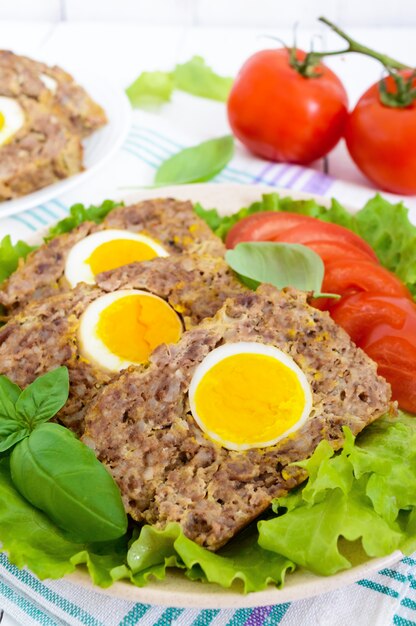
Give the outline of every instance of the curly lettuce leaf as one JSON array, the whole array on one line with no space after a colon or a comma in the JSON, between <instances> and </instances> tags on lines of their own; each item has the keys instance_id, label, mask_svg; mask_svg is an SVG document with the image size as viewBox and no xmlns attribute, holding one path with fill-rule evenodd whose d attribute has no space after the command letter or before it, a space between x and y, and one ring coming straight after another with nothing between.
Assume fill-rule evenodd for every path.
<instances>
[{"instance_id":1,"label":"curly lettuce leaf","mask_svg":"<svg viewBox=\"0 0 416 626\"><path fill-rule=\"evenodd\" d=\"M117 541L91 545L73 543L62 536L56 526L39 510L35 508L18 493L11 480L9 468L9 459L6 457L0 460L0 542L4 551L8 554L9 560L19 568L26 566L40 578L59 578L75 570L77 564L85 564L94 583L102 587L107 587L116 580L129 574L125 563L127 547L126 537Z\"/></svg>"},{"instance_id":2,"label":"curly lettuce leaf","mask_svg":"<svg viewBox=\"0 0 416 626\"><path fill-rule=\"evenodd\" d=\"M110 211L124 203L120 202L117 202L110 200L105 200L99 205L91 205L88 207L80 203L75 204L70 207L69 216L61 220L49 229L48 233L45 239L46 242L61 234L69 232L84 222L89 221L97 223L97 224L103 221Z\"/></svg>"},{"instance_id":3,"label":"curly lettuce leaf","mask_svg":"<svg viewBox=\"0 0 416 626\"><path fill-rule=\"evenodd\" d=\"M371 557L387 555L397 549L410 553L416 546L416 423L402 413L399 418L382 418L366 429L356 442L349 430L345 429L346 442L341 454L335 454L328 442L324 441L319 444L311 458L298 464L307 471L309 477L305 487L276 500L273 507L278 517L259 523L259 543L264 548L285 556L293 562L321 575L331 575L352 565L345 550L345 541L350 542L360 541L366 554Z\"/></svg>"},{"instance_id":4,"label":"curly lettuce leaf","mask_svg":"<svg viewBox=\"0 0 416 626\"><path fill-rule=\"evenodd\" d=\"M14 244L12 243L10 235L6 235L0 242L0 284L5 280L17 269L20 259L25 259L26 257L35 247L30 246L22 241L18 241Z\"/></svg>"},{"instance_id":5,"label":"curly lettuce leaf","mask_svg":"<svg viewBox=\"0 0 416 626\"><path fill-rule=\"evenodd\" d=\"M165 576L167 568L173 566L182 568L190 579L216 583L228 589L237 580L241 581L245 593L264 589L270 582L279 586L283 584L286 571L294 571L294 564L284 557L261 548L257 542L257 531L255 525L248 528L226 546L216 553L211 552L192 541L185 536L179 524L171 523L163 531L147 525L143 527L138 538L130 547L127 559L133 574L132 581L139 586L144 585L152 575L160 580Z\"/></svg>"}]
</instances>

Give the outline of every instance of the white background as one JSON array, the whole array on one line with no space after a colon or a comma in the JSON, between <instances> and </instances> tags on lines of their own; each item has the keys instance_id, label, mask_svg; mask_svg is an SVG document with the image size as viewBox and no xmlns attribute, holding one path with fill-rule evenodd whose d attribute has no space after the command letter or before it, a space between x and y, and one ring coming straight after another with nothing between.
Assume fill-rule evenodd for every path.
<instances>
[{"instance_id":1,"label":"white background","mask_svg":"<svg viewBox=\"0 0 416 626\"><path fill-rule=\"evenodd\" d=\"M278 27L287 26L300 19L304 25L311 25L318 14L323 14L345 26L407 26L416 25L416 0L218 0L0 0L0 19L43 20L53 21L94 20L136 20L142 24L183 24L208 26L217 25Z\"/></svg>"}]
</instances>

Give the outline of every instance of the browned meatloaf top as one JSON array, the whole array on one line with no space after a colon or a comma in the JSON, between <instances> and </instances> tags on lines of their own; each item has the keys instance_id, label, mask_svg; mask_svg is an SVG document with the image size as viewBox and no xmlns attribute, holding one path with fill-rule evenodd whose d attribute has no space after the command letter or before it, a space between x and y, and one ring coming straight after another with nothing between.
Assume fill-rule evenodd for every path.
<instances>
[{"instance_id":1,"label":"browned meatloaf top","mask_svg":"<svg viewBox=\"0 0 416 626\"><path fill-rule=\"evenodd\" d=\"M82 162L83 151L80 138L71 132L57 109L49 107L28 97L23 96L17 99L24 112L26 121L23 126L9 142L0 147L0 201L15 198L46 186L79 172L83 169Z\"/></svg>"},{"instance_id":2,"label":"browned meatloaf top","mask_svg":"<svg viewBox=\"0 0 416 626\"><path fill-rule=\"evenodd\" d=\"M122 287L145 289L165 299L181 314L186 329L200 322L203 317L214 314L223 303L227 293L236 294L243 290L226 265L224 259L207 257L189 259L184 255L161 258L129 266L99 276L99 282L102 287L80 284L75 289L29 304L0 329L0 373L8 376L18 385L24 388L38 376L60 365L65 365L69 368L70 384L70 399L58 416L62 423L79 433L83 431L83 416L86 407L101 387L109 382L112 376L83 358L78 341L79 320L88 305L106 292Z\"/></svg>"},{"instance_id":3,"label":"browned meatloaf top","mask_svg":"<svg viewBox=\"0 0 416 626\"><path fill-rule=\"evenodd\" d=\"M57 66L51 67L45 64L26 57L17 55L10 51L0 49L0 95L15 97L27 96L45 105L57 106L65 116L65 121L72 131L83 138L106 123L107 119L104 110L88 94L85 89L76 83L72 76ZM56 91L51 91L45 84L41 76L46 76L56 81Z\"/></svg>"},{"instance_id":4,"label":"browned meatloaf top","mask_svg":"<svg viewBox=\"0 0 416 626\"><path fill-rule=\"evenodd\" d=\"M70 233L58 236L32 253L28 257L0 288L0 301L10 312L14 312L29 302L65 291L69 288L64 278L65 259L73 245L94 231L111 228L143 233L160 241L171 255L184 252L222 256L224 255L224 247L220 239L214 235L205 222L196 215L190 202L165 198L161 199L143 201L133 205L119 207L110 212L100 226L93 223L84 223Z\"/></svg>"},{"instance_id":5,"label":"browned meatloaf top","mask_svg":"<svg viewBox=\"0 0 416 626\"><path fill-rule=\"evenodd\" d=\"M305 478L301 469L288 464L310 456L320 440L327 439L335 449L343 444L342 426L346 425L356 434L390 408L390 387L376 372L376 366L326 314L308 306L304 295L293 290L280 292L269 286L261 286L256 293L247 291L227 302L214 318L185 333L176 345L160 346L152 355L150 366L142 370L127 370L101 392L85 415L86 428L84 441L94 449L98 457L107 467L119 485L126 510L133 518L163 527L170 521L179 522L187 536L214 551L268 507L272 498L284 494ZM290 355L305 373L313 392L313 408L309 419L299 431L272 447L241 452L225 450L204 436L190 414L187 392L195 369L209 352L220 345L238 341L254 341L274 345Z\"/></svg>"}]
</instances>

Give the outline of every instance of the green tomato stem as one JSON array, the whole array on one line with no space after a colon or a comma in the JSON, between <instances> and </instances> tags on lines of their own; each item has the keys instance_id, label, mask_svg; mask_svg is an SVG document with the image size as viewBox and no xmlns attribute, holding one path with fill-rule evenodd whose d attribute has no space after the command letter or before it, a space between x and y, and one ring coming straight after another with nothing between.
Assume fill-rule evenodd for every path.
<instances>
[{"instance_id":1,"label":"green tomato stem","mask_svg":"<svg viewBox=\"0 0 416 626\"><path fill-rule=\"evenodd\" d=\"M312 53L315 57L320 56L327 56L343 54L353 52L360 53L380 61L384 67L397 70L405 69L409 69L410 66L400 62L387 55L378 52L368 47L361 44L349 36L341 29L325 17L319 17L318 20L328 26L348 43L348 47L344 50L319 53Z\"/></svg>"}]
</instances>

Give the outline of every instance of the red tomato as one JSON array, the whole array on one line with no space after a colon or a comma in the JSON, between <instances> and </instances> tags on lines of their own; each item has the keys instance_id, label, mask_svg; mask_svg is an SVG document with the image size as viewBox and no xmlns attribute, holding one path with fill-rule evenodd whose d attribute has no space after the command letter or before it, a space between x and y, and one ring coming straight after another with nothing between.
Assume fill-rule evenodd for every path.
<instances>
[{"instance_id":1,"label":"red tomato","mask_svg":"<svg viewBox=\"0 0 416 626\"><path fill-rule=\"evenodd\" d=\"M351 262L349 259L331 261L326 265L324 278L322 288L323 292L338 294L342 296L350 295L354 293L365 291L380 295L403 297L411 300L412 296L403 283L391 272L381 266L366 260L355 260Z\"/></svg>"},{"instance_id":2,"label":"red tomato","mask_svg":"<svg viewBox=\"0 0 416 626\"><path fill-rule=\"evenodd\" d=\"M284 212L265 211L245 217L232 227L226 237L226 248L234 248L239 242L250 241L278 241L304 244L314 240L326 241L343 242L355 247L377 262L377 258L371 247L361 237L341 226L325 222L313 217Z\"/></svg>"},{"instance_id":3,"label":"red tomato","mask_svg":"<svg viewBox=\"0 0 416 626\"><path fill-rule=\"evenodd\" d=\"M371 333L376 333L373 340L396 331L403 332L412 332L416 338L416 305L407 298L376 295L370 292L361 292L343 298L332 306L330 310L331 316L337 324L344 328L356 344L361 346L363 341L367 339Z\"/></svg>"},{"instance_id":4,"label":"red tomato","mask_svg":"<svg viewBox=\"0 0 416 626\"><path fill-rule=\"evenodd\" d=\"M290 65L288 52L285 48L264 50L256 53L248 59L241 69L233 85L227 104L229 122L236 137L253 153L270 160L297 163L308 163L325 155L336 145L342 135L348 114L348 101L346 92L340 80L331 70L321 63L314 68L315 77L304 77ZM302 50L296 50L296 58L301 61L307 56Z\"/></svg>"},{"instance_id":5,"label":"red tomato","mask_svg":"<svg viewBox=\"0 0 416 626\"><path fill-rule=\"evenodd\" d=\"M398 401L399 407L416 414L416 346L405 337L387 336L363 348L368 355L378 364L378 373L386 379L390 384L392 388L392 395L393 399Z\"/></svg>"},{"instance_id":6,"label":"red tomato","mask_svg":"<svg viewBox=\"0 0 416 626\"><path fill-rule=\"evenodd\" d=\"M360 237L351 231L341 226L334 224L321 221L315 218L311 218L311 223L300 224L287 231L278 234L273 237L273 241L277 241L291 243L297 243L307 245L312 241L316 240L338 243L342 242L354 247L362 252L366 257L374 262L378 261L373 249Z\"/></svg>"},{"instance_id":7,"label":"red tomato","mask_svg":"<svg viewBox=\"0 0 416 626\"><path fill-rule=\"evenodd\" d=\"M416 194L416 100L404 108L398 108L386 106L381 102L379 92L379 82L368 89L360 99L350 115L346 126L345 137L348 149L352 158L363 173L379 187L388 191L400 194ZM394 93L396 89L393 78L387 77L387 87L389 92ZM416 88L416 79L413 79L413 88ZM401 72L403 76L408 76L408 72Z\"/></svg>"},{"instance_id":8,"label":"red tomato","mask_svg":"<svg viewBox=\"0 0 416 626\"><path fill-rule=\"evenodd\" d=\"M340 241L312 240L314 241L300 242L297 243L304 243L321 257L322 261L326 264L334 260L343 259L347 258L351 261L358 260L370 260L373 262L378 262L375 257L374 253L371 255L355 246L350 243Z\"/></svg>"},{"instance_id":9,"label":"red tomato","mask_svg":"<svg viewBox=\"0 0 416 626\"><path fill-rule=\"evenodd\" d=\"M378 372L392 385L393 399L398 401L401 408L416 413L416 307L415 303L406 298L380 296L363 292L342 299L339 303L331 308L331 317L348 332L354 342L362 348L378 365Z\"/></svg>"},{"instance_id":10,"label":"red tomato","mask_svg":"<svg viewBox=\"0 0 416 626\"><path fill-rule=\"evenodd\" d=\"M225 242L227 248L234 248L239 242L254 241L270 241L275 236L292 228L301 224L310 224L317 220L311 217L288 212L268 211L264 211L253 214L242 219L233 226L227 234Z\"/></svg>"}]
</instances>

